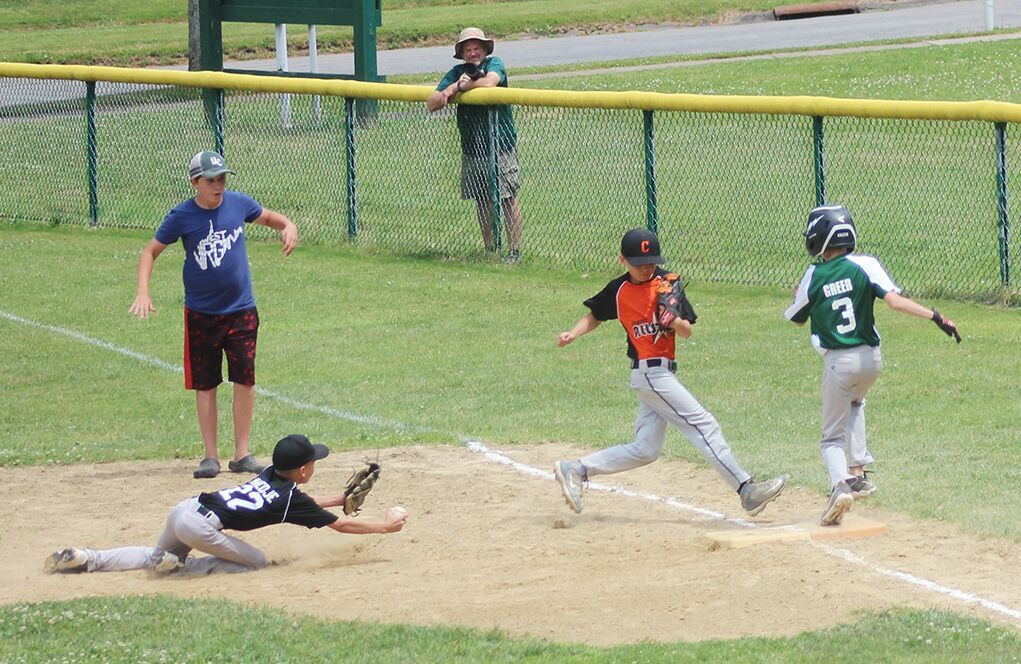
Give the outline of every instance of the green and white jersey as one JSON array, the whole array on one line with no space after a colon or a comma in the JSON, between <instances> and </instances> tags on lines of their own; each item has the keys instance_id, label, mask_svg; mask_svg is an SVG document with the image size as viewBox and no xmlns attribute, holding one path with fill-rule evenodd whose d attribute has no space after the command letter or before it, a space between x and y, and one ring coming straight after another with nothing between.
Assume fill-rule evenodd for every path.
<instances>
[{"instance_id":1,"label":"green and white jersey","mask_svg":"<svg viewBox=\"0 0 1021 664\"><path fill-rule=\"evenodd\" d=\"M847 348L864 345L879 346L880 338L874 323L874 299L884 297L889 292L901 293L877 258L861 255L842 255L808 267L798 287L793 304L784 312L787 319L801 324L811 318L812 345L824 349Z\"/></svg>"}]
</instances>

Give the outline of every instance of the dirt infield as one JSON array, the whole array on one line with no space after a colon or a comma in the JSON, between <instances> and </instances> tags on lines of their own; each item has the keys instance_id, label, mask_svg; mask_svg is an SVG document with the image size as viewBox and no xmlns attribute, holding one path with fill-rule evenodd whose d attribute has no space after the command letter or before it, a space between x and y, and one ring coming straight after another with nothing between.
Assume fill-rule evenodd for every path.
<instances>
[{"instance_id":1,"label":"dirt infield","mask_svg":"<svg viewBox=\"0 0 1021 664\"><path fill-rule=\"evenodd\" d=\"M404 532L388 536L351 536L290 526L269 528L241 535L264 549L274 564L256 574L155 578L144 572L65 575L45 575L41 565L48 552L71 545L101 548L155 542L169 508L185 497L239 483L245 477L226 473L213 480L191 480L191 461L124 463L5 470L1 501L10 508L0 530L5 556L0 603L111 595L155 593L271 604L333 620L356 619L425 625L463 625L564 642L581 642L602 646L646 640L667 642L792 634L854 620L854 612L899 606L949 608L1021 628L1021 619L908 583L887 572L904 572L1015 610L1021 608L1021 586L1011 581L1021 567L1021 544L973 537L943 523L918 521L858 504L855 512L890 524L890 533L875 538L835 543L846 555L806 542L771 544L736 550L712 550L703 534L710 530L739 527L641 498L589 491L584 515L575 516L566 509L553 480L529 476L462 447L421 446L382 451L383 475L364 512L374 518L388 505L402 503L412 515ZM712 471L683 462L662 462L601 481L743 517L737 498ZM755 521L766 526L817 517L821 496L791 487ZM320 463L308 492L327 494L341 485L362 455L341 452ZM577 457L580 450L551 444L501 450L508 458L546 471L557 457ZM356 587L373 587L378 600L367 605L355 594Z\"/></svg>"}]
</instances>

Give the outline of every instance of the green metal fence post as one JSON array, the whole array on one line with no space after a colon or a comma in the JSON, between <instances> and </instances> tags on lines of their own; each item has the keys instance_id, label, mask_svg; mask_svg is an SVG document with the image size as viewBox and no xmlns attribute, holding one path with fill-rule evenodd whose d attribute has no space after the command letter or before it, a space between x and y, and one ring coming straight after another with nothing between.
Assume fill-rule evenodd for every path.
<instances>
[{"instance_id":1,"label":"green metal fence post","mask_svg":"<svg viewBox=\"0 0 1021 664\"><path fill-rule=\"evenodd\" d=\"M225 157L225 140L224 135L225 113L225 94L223 89L217 89L215 97L215 105L213 126L215 146L216 151Z\"/></svg>"},{"instance_id":2,"label":"green metal fence post","mask_svg":"<svg viewBox=\"0 0 1021 664\"><path fill-rule=\"evenodd\" d=\"M643 110L645 174L646 194L646 205L647 227L651 232L658 232L658 210L655 165L654 119L652 110Z\"/></svg>"},{"instance_id":3,"label":"green metal fence post","mask_svg":"<svg viewBox=\"0 0 1021 664\"><path fill-rule=\"evenodd\" d=\"M377 62L377 26L381 19L381 7L380 0L353 0L350 4L352 15L355 80L374 82L379 81ZM359 118L364 121L377 118L379 101L375 99L359 99L356 106Z\"/></svg>"},{"instance_id":4,"label":"green metal fence post","mask_svg":"<svg viewBox=\"0 0 1021 664\"><path fill-rule=\"evenodd\" d=\"M1007 183L1006 122L995 123L996 153L997 221L999 241L999 250L1001 285L1005 287L1009 286L1011 281L1010 268L1009 227Z\"/></svg>"},{"instance_id":5,"label":"green metal fence post","mask_svg":"<svg viewBox=\"0 0 1021 664\"><path fill-rule=\"evenodd\" d=\"M97 131L95 110L96 102L96 82L89 80L86 84L87 173L88 184L89 225L94 226L98 224L99 207L98 198L98 156Z\"/></svg>"},{"instance_id":6,"label":"green metal fence post","mask_svg":"<svg viewBox=\"0 0 1021 664\"><path fill-rule=\"evenodd\" d=\"M355 102L353 98L347 97L345 101L345 144L346 166L347 204L348 211L347 220L347 234L349 240L354 240L358 233L357 210L356 183L355 134L356 117Z\"/></svg>"},{"instance_id":7,"label":"green metal fence post","mask_svg":"<svg viewBox=\"0 0 1021 664\"><path fill-rule=\"evenodd\" d=\"M210 71L223 71L221 10L220 2L213 0L199 0L199 65L201 70ZM217 129L218 108L222 108L222 103L217 101L217 97L222 95L222 91L210 88L202 88L203 107L206 119L213 128L216 135L220 135Z\"/></svg>"},{"instance_id":8,"label":"green metal fence post","mask_svg":"<svg viewBox=\"0 0 1021 664\"><path fill-rule=\"evenodd\" d=\"M494 251L500 251L502 247L500 208L499 174L498 170L497 151L498 139L497 141L498 123L497 110L495 106L487 106L487 154L491 211L491 222L493 237L493 247Z\"/></svg>"},{"instance_id":9,"label":"green metal fence post","mask_svg":"<svg viewBox=\"0 0 1021 664\"><path fill-rule=\"evenodd\" d=\"M823 118L820 116L813 116L813 143L815 183L815 205L820 206L826 204L824 146L824 139Z\"/></svg>"}]
</instances>

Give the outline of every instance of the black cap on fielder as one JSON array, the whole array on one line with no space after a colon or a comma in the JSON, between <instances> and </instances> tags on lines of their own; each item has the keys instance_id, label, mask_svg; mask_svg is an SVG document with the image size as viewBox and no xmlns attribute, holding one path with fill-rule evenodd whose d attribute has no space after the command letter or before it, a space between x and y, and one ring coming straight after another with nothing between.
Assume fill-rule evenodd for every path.
<instances>
[{"instance_id":1,"label":"black cap on fielder","mask_svg":"<svg viewBox=\"0 0 1021 664\"><path fill-rule=\"evenodd\" d=\"M273 451L272 462L275 469L284 471L296 469L312 461L322 459L328 456L329 450L325 445L312 443L306 436L298 434L291 434L278 441Z\"/></svg>"},{"instance_id":2,"label":"black cap on fielder","mask_svg":"<svg viewBox=\"0 0 1021 664\"><path fill-rule=\"evenodd\" d=\"M626 232L621 241L621 255L632 265L660 264L664 262L661 252L658 238L656 234L644 228L636 228Z\"/></svg>"}]
</instances>

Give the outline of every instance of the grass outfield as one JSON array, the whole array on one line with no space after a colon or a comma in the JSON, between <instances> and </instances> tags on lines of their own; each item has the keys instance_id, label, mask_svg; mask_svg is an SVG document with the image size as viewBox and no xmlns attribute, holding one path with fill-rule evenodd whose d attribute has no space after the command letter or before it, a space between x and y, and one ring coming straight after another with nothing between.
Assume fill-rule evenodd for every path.
<instances>
[{"instance_id":1,"label":"grass outfield","mask_svg":"<svg viewBox=\"0 0 1021 664\"><path fill-rule=\"evenodd\" d=\"M264 322L258 376L262 388L340 413L378 417L379 425L299 410L264 395L257 401L253 449L265 456L281 430L302 430L337 447L370 449L413 442L451 442L468 433L500 447L558 439L596 448L628 439L636 405L627 390L622 333L613 323L566 349L556 350L552 340L584 313L580 303L615 273L610 266L583 274L565 271L560 257L551 254L516 268L400 258L343 248L305 246L285 261L274 244L251 246L255 288ZM173 247L158 261L153 285L159 316L144 323L126 314L134 291L134 266L147 232L30 227L0 222L4 291L0 310L141 353L142 361L48 330L0 317L0 350L7 363L0 381L0 466L199 456L193 401L181 387L182 376L143 360L179 364L181 341L180 247ZM642 661L859 662L863 658L916 662L1011 662L1021 649L1016 632L950 613L901 611L864 616L855 624L786 638L627 646L609 649L512 639L498 632L326 622L226 603L134 596L0 607L0 661L334 661L339 658L396 661ZM882 490L872 502L889 510L946 520L974 533L1021 540L1021 524L1012 519L1021 464L1016 388L1019 311L972 304L928 300L959 322L965 339L959 348L923 321L879 311L887 368L870 397L870 428ZM713 285L696 278L690 292L701 316L694 338L681 346L682 380L716 414L743 463L757 473L792 471L796 483L823 492L824 477L817 453L819 360L808 348L804 332L781 320L790 289ZM188 192L176 175L135 178L138 159L105 163L105 173L129 189L104 211L144 227L156 225L166 203ZM305 221L334 204L296 178L281 179L258 168L260 153L233 144L247 173L243 186L275 192L272 205ZM414 208L450 216L455 233L415 228L418 254L443 255L452 241L463 255L478 241L469 215L423 196ZM82 196L65 181L59 196L38 195L42 184L58 179L42 173L6 177L8 182L33 181L23 196L52 206L50 221L69 211L82 220ZM70 125L56 142L43 140L42 154L79 155L82 131ZM75 46L97 55L111 46L103 30L70 30ZM314 150L290 149L281 141L286 164L316 153L324 179L343 177L338 165ZM602 188L585 202L625 223L634 200L600 199ZM180 150L157 139L144 142L146 160L177 164ZM669 434L665 455L703 463L676 433ZM203 140L199 131L174 122L157 131L177 141ZM21 37L1 31L13 50L63 33L47 30ZM593 248L613 247L617 228L587 229ZM552 223L540 210L556 209L557 195L538 200L532 232ZM914 75L876 77L911 99ZM772 251L790 252L791 265L804 265L796 243L784 233ZM396 224L405 212L395 198L392 209L378 208L378 223ZM950 61L942 63L950 78L970 76ZM697 269L693 251L671 267ZM886 261L896 279L914 268ZM544 135L530 126L536 141L570 137L570 133ZM152 29L180 40L180 25ZM739 81L748 63L734 64L728 75ZM993 77L984 96L1006 94ZM436 164L436 175L453 173L454 161ZM826 59L804 62L805 77ZM416 169L412 165L382 161L381 167ZM224 422L221 444L229 450L229 426ZM745 85L773 79L766 70ZM119 149L138 154L128 139ZM110 48L115 57L139 58ZM32 9L43 16L49 2Z\"/></svg>"},{"instance_id":2,"label":"grass outfield","mask_svg":"<svg viewBox=\"0 0 1021 664\"><path fill-rule=\"evenodd\" d=\"M334 409L334 416L301 409L267 396L258 399L253 435L254 451L265 456L281 431L300 430L343 447L375 448L420 441L453 443L470 434L496 446L556 440L597 448L629 440L636 406L627 388L622 332L610 324L564 350L555 348L554 338L586 312L580 303L618 273L611 271L578 275L550 266L472 266L304 246L286 261L274 243L255 243L251 249L255 290L263 320L258 373L261 387L307 404ZM887 369L870 395L870 433L882 489L875 504L914 516L947 520L967 531L1021 541L1021 522L1003 517L1014 512L1021 462L1015 377L1021 373L1021 358L1004 350L1021 343L1017 309L927 300L958 322L965 340L958 347L927 322L877 309ZM0 317L0 351L9 364L0 381L0 410L3 420L2 466L194 456L199 453L193 398L182 389L182 375L60 333ZM803 331L782 320L791 293L788 289L735 287L694 281L688 290L700 315L694 338L680 345L681 379L719 419L742 464L760 475L791 471L795 482L823 493L826 481L818 456L820 364ZM73 229L42 230L0 225L0 256L7 286L2 311L40 324L57 326L178 367L182 345L180 247L171 247L156 264L152 294L160 315L145 322L129 316L137 256L147 234ZM666 455L704 463L682 437L670 435ZM220 433L229 450L229 421ZM685 274L683 262L668 265Z\"/></svg>"},{"instance_id":3,"label":"grass outfield","mask_svg":"<svg viewBox=\"0 0 1021 664\"><path fill-rule=\"evenodd\" d=\"M508 63L510 81L517 87L581 90L640 90L719 95L823 96L862 99L891 99L968 101L984 99L1021 103L1021 70L1019 66L1019 40L1009 39L995 42L950 43L919 48L911 44L889 50L855 51L830 55L723 62L651 68L645 71L614 72L611 68L601 73L551 77L515 82L513 62ZM408 76L401 81L426 82L433 78ZM543 68L535 73L556 72L554 68ZM686 60L707 59L703 55Z\"/></svg>"},{"instance_id":4,"label":"grass outfield","mask_svg":"<svg viewBox=\"0 0 1021 664\"><path fill-rule=\"evenodd\" d=\"M864 657L890 662L1017 662L1021 641L1015 633L978 620L943 612L896 611L867 616L854 624L782 638L671 644L639 644L605 649L510 638L497 630L486 632L454 628L427 628L359 623L334 623L250 606L239 612L236 605L217 601L189 601L160 597L129 598L89 598L80 600L0 607L0 660L24 662L223 662L230 661L307 662L361 661L412 662L694 662L805 663L822 661L853 664Z\"/></svg>"},{"instance_id":5,"label":"grass outfield","mask_svg":"<svg viewBox=\"0 0 1021 664\"><path fill-rule=\"evenodd\" d=\"M898 282L916 294L1014 302L1018 296L1016 286L1002 289L1000 281L991 124L972 122L888 121L839 118L826 121L828 197L851 208L861 231L861 248L898 264ZM689 279L784 286L794 281L804 265L796 235L814 201L811 120L807 117L658 113L656 123L659 227L668 251L688 266ZM526 261L565 263L585 269L609 269L613 260L604 251L625 229L646 223L641 114L631 111L518 108L516 112L523 183L521 199L526 225L523 246ZM417 255L483 260L472 204L459 200L456 175L459 161L455 125L449 116L428 116L419 105L380 103L379 122L358 129L359 244ZM236 183L271 208L284 211L302 227L306 240L334 245L348 238L341 100L324 99L324 120L312 120L309 97L293 99L294 127L281 130L275 96L231 94L228 101L227 154L240 179ZM198 101L162 93L142 98L103 97L99 119L99 222L106 227L154 228L167 210L190 193L177 164L209 141ZM84 223L87 218L83 132L57 108L25 110L6 126L0 152L0 211L6 218L63 223ZM67 154L66 159L34 161L26 178L24 154ZM1018 272L1020 251L1011 251L1012 269ZM1010 173L1021 167L1021 160L1011 157ZM138 159L139 145L146 145L146 159Z\"/></svg>"}]
</instances>

